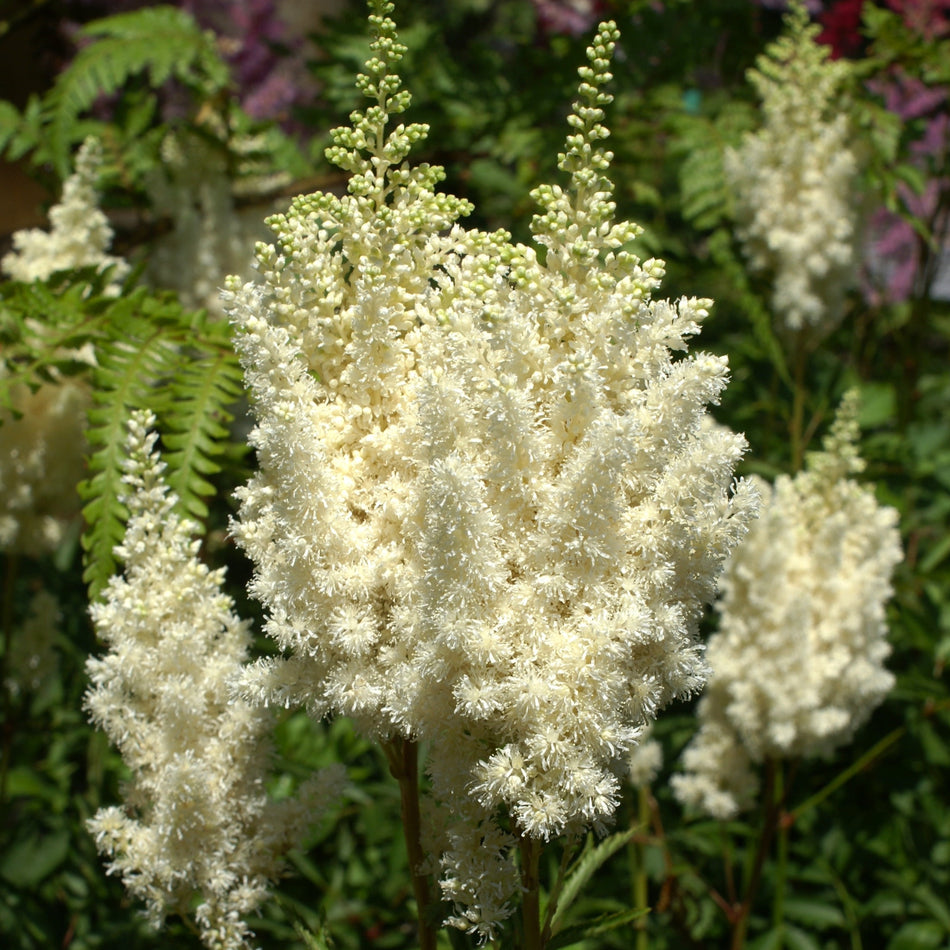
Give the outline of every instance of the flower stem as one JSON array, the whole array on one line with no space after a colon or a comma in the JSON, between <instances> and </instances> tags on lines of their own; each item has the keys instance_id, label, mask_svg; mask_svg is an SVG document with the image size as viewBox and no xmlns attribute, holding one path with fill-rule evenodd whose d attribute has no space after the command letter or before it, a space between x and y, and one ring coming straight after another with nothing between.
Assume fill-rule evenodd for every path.
<instances>
[{"instance_id":1,"label":"flower stem","mask_svg":"<svg viewBox=\"0 0 950 950\"><path fill-rule=\"evenodd\" d=\"M424 859L420 838L421 823L420 819L418 769L418 745L410 739L396 738L382 743L388 760L391 773L399 784L403 832L407 848L413 891L416 900L420 950L437 950L436 930L429 924L427 913L431 900L428 876L421 871Z\"/></svg>"},{"instance_id":2,"label":"flower stem","mask_svg":"<svg viewBox=\"0 0 950 950\"><path fill-rule=\"evenodd\" d=\"M647 950L649 939L647 930L648 892L648 881L645 863L645 847L642 841L634 839L633 843L636 864L634 871L633 887L634 907L643 913L636 921L636 950ZM640 827L645 830L649 828L650 816L649 789L640 786L637 790L638 802L638 816Z\"/></svg>"},{"instance_id":3,"label":"flower stem","mask_svg":"<svg viewBox=\"0 0 950 950\"><path fill-rule=\"evenodd\" d=\"M521 856L521 876L523 893L522 902L522 916L524 932L524 950L543 950L543 945L541 931L540 904L539 862L542 845L538 840L522 836L518 839Z\"/></svg>"},{"instance_id":4,"label":"flower stem","mask_svg":"<svg viewBox=\"0 0 950 950\"><path fill-rule=\"evenodd\" d=\"M778 822L783 793L780 780L776 782L779 765L775 759L768 758L765 765L764 811L762 825L756 850L745 886L745 893L741 904L736 908L731 922L733 930L730 946L731 950L741 950L745 945L748 923L761 879L764 866Z\"/></svg>"},{"instance_id":5,"label":"flower stem","mask_svg":"<svg viewBox=\"0 0 950 950\"><path fill-rule=\"evenodd\" d=\"M794 361L793 400L792 416L790 422L791 472L798 472L802 467L804 452L803 437L804 423L805 389L804 380L806 360L806 350L802 338L797 338Z\"/></svg>"},{"instance_id":6,"label":"flower stem","mask_svg":"<svg viewBox=\"0 0 950 950\"><path fill-rule=\"evenodd\" d=\"M787 877L788 844L789 834L789 823L783 819L783 805L785 798L784 778L782 764L778 762L776 766L776 776L774 792L774 800L776 804L777 839L777 854L773 901L773 928L780 928L784 921L784 902Z\"/></svg>"},{"instance_id":7,"label":"flower stem","mask_svg":"<svg viewBox=\"0 0 950 950\"><path fill-rule=\"evenodd\" d=\"M0 607L0 627L2 627L3 651L0 661L0 692L2 692L2 752L0 752L0 804L5 804L7 795L7 780L12 748L15 726L10 691L7 686L7 678L14 673L9 666L9 659L11 652L13 629L13 613L18 564L17 554L9 554L5 559L5 567L2 600Z\"/></svg>"}]
</instances>

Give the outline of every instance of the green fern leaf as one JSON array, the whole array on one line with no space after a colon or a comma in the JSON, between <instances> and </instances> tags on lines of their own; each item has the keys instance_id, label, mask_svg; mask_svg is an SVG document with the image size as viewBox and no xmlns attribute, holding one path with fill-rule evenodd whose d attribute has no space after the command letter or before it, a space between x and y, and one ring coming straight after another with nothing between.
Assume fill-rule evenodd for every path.
<instances>
[{"instance_id":1,"label":"green fern leaf","mask_svg":"<svg viewBox=\"0 0 950 950\"><path fill-rule=\"evenodd\" d=\"M639 825L634 825L604 839L594 846L590 835L584 849L570 871L559 896L552 918L552 933L557 934L561 927L563 916L596 871L611 857L631 840L633 836L642 830Z\"/></svg>"},{"instance_id":2,"label":"green fern leaf","mask_svg":"<svg viewBox=\"0 0 950 950\"><path fill-rule=\"evenodd\" d=\"M629 909L603 915L580 924L567 928L556 935L545 945L549 950L557 950L601 937L610 932L635 921L648 913L649 909Z\"/></svg>"},{"instance_id":3,"label":"green fern leaf","mask_svg":"<svg viewBox=\"0 0 950 950\"><path fill-rule=\"evenodd\" d=\"M115 302L101 296L100 276L90 267L69 272L69 279L65 280L66 274L54 275L54 279L63 278L62 288L52 282L24 283L11 280L0 285L0 341L4 371L0 378L0 406L9 411L14 410L14 394L23 385L34 388L49 379L83 373L89 369L84 345L101 332L102 326L107 320L106 311ZM37 315L42 315L42 322L37 321Z\"/></svg>"},{"instance_id":4,"label":"green fern leaf","mask_svg":"<svg viewBox=\"0 0 950 950\"><path fill-rule=\"evenodd\" d=\"M8 144L20 130L22 121L19 111L10 103L6 101L0 101L0 155L2 155Z\"/></svg>"},{"instance_id":5,"label":"green fern leaf","mask_svg":"<svg viewBox=\"0 0 950 950\"><path fill-rule=\"evenodd\" d=\"M169 409L163 439L166 450L163 455L169 470L168 483L177 496L184 513L200 522L207 518L208 508L204 498L214 493L214 487L205 477L221 470L217 460L228 443L230 434L229 424L233 417L228 408L238 400L242 391L242 372L234 352L225 340L224 345L213 348L189 349L169 382L167 397Z\"/></svg>"},{"instance_id":6,"label":"green fern leaf","mask_svg":"<svg viewBox=\"0 0 950 950\"><path fill-rule=\"evenodd\" d=\"M773 329L773 317L767 306L755 291L750 281L747 269L737 257L733 249L733 239L731 233L724 229L719 229L710 236L707 246L712 259L735 292L739 304L751 323L755 340L782 380L791 385L792 380L785 354L785 349Z\"/></svg>"},{"instance_id":7,"label":"green fern leaf","mask_svg":"<svg viewBox=\"0 0 950 950\"><path fill-rule=\"evenodd\" d=\"M673 117L670 121L676 134L674 152L682 157L679 174L682 211L684 218L697 228L710 231L731 216L731 196L724 172L723 159L726 149L739 143L743 133L754 126L754 112L746 103L727 103L714 119L683 113Z\"/></svg>"},{"instance_id":8,"label":"green fern leaf","mask_svg":"<svg viewBox=\"0 0 950 950\"><path fill-rule=\"evenodd\" d=\"M79 485L79 494L86 503L83 509L86 526L82 539L84 554L84 579L94 600L117 568L113 550L122 538L127 514L119 499L122 493L122 461L128 421L132 411L153 405L155 383L166 375L177 354L167 326L143 318L137 308L143 301L142 295L136 294L120 301L113 314L116 337L97 346L98 366L94 374L94 405L90 411L87 438L90 447L89 478Z\"/></svg>"},{"instance_id":9,"label":"green fern leaf","mask_svg":"<svg viewBox=\"0 0 950 950\"><path fill-rule=\"evenodd\" d=\"M204 313L187 313L173 298L155 297L142 290L116 302L109 316L108 337L96 346L99 365L94 375L94 400L87 437L90 444L89 478L80 486L87 528L82 540L85 556L85 575L92 599L98 596L116 568L113 549L123 536L126 513L121 501L124 449L128 421L133 409L149 408L158 416L163 433L168 482L178 497L179 512L201 523L209 513L205 499L215 491L208 477L220 470L219 460L230 445L230 409L242 393L242 372L230 341L229 325L208 320Z\"/></svg>"},{"instance_id":10,"label":"green fern leaf","mask_svg":"<svg viewBox=\"0 0 950 950\"><path fill-rule=\"evenodd\" d=\"M169 6L156 6L95 20L83 28L80 35L93 41L81 49L67 69L61 74L47 99L47 108L50 112L50 146L53 163L61 177L68 175L70 147L77 140L75 127L78 116L92 105L99 96L116 92L134 76L145 74L151 87L156 89L173 77L209 96L226 87L229 81L228 68L218 53L213 36L202 30L189 14Z\"/></svg>"}]
</instances>

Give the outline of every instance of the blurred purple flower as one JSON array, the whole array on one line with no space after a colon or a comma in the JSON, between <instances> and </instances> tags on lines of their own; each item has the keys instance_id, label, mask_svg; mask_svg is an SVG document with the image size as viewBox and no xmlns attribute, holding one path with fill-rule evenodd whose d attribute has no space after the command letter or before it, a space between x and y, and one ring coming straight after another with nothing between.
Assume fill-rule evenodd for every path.
<instances>
[{"instance_id":1,"label":"blurred purple flower","mask_svg":"<svg viewBox=\"0 0 950 950\"><path fill-rule=\"evenodd\" d=\"M758 0L759 5L765 8L772 9L786 10L789 6L788 0ZM821 0L806 0L805 7L813 16L822 11L824 5Z\"/></svg>"},{"instance_id":2,"label":"blurred purple flower","mask_svg":"<svg viewBox=\"0 0 950 950\"><path fill-rule=\"evenodd\" d=\"M533 0L538 16L539 25L546 33L565 34L576 36L581 35L591 30L601 17L606 5L602 0Z\"/></svg>"},{"instance_id":3,"label":"blurred purple flower","mask_svg":"<svg viewBox=\"0 0 950 950\"><path fill-rule=\"evenodd\" d=\"M898 183L897 194L903 208L902 213L880 208L872 217L869 228L866 297L874 304L903 301L925 290L920 284L923 275L925 245L909 219L918 219L931 234L942 235L946 228L946 193L950 186L950 180L941 176L950 144L950 115L947 111L948 89L927 85L917 78L896 71L889 76L870 80L868 88L881 96L886 107L906 122L922 122L922 133L910 146L910 153L927 177L923 191L918 193L904 182Z\"/></svg>"},{"instance_id":4,"label":"blurred purple flower","mask_svg":"<svg viewBox=\"0 0 950 950\"><path fill-rule=\"evenodd\" d=\"M888 0L888 5L902 16L906 25L928 40L947 35L950 31L950 0Z\"/></svg>"},{"instance_id":5,"label":"blurred purple flower","mask_svg":"<svg viewBox=\"0 0 950 950\"><path fill-rule=\"evenodd\" d=\"M281 16L277 0L168 0L191 15L203 28L212 30L217 36L221 53L231 67L241 106L252 118L276 120L288 126L293 106L311 96L314 87L303 64L303 41L292 34ZM87 21L92 9L98 17L155 5L147 0L68 0L78 20ZM181 95L170 90L163 106L166 116L179 114L182 109ZM75 29L76 23L66 23L64 29Z\"/></svg>"}]
</instances>

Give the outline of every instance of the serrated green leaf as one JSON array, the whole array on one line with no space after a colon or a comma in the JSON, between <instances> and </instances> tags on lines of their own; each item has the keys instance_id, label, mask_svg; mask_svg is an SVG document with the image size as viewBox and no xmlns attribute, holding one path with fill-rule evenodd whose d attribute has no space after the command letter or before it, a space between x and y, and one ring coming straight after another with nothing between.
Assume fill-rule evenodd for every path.
<instances>
[{"instance_id":1,"label":"serrated green leaf","mask_svg":"<svg viewBox=\"0 0 950 950\"><path fill-rule=\"evenodd\" d=\"M82 538L85 565L84 576L92 599L97 597L115 570L114 548L122 538L127 512L119 500L122 493L122 465L128 421L133 410L150 406L153 383L162 377L174 354L173 342L162 326L143 322L139 315L122 309L114 329L122 340L103 343L97 349L99 364L94 374L94 407L90 410L87 437L90 445L89 478L79 485L80 495L86 503L82 511L87 525Z\"/></svg>"},{"instance_id":2,"label":"serrated green leaf","mask_svg":"<svg viewBox=\"0 0 950 950\"><path fill-rule=\"evenodd\" d=\"M226 87L229 81L228 68L218 53L213 36L202 30L189 14L175 7L159 5L95 20L82 28L81 35L92 42L82 47L68 67L59 76L45 103L50 125L50 146L53 163L62 179L68 174L70 149L82 137L76 133L76 121L80 114L90 108L99 96L116 92L133 76L146 74L153 89L157 89L173 76L192 88L200 87L207 96Z\"/></svg>"},{"instance_id":3,"label":"serrated green leaf","mask_svg":"<svg viewBox=\"0 0 950 950\"><path fill-rule=\"evenodd\" d=\"M641 829L639 825L633 825L604 839L596 845L592 845L593 837L589 836L584 849L569 871L562 889L558 897L557 905L551 918L553 931L557 931L559 921L583 889L594 873L618 851L626 845Z\"/></svg>"},{"instance_id":4,"label":"serrated green leaf","mask_svg":"<svg viewBox=\"0 0 950 950\"><path fill-rule=\"evenodd\" d=\"M236 355L227 345L214 350L190 354L185 362L179 366L168 388L168 397L175 410L168 417L165 460L169 470L168 483L178 496L185 513L200 521L207 516L207 507L203 499L213 493L214 487L204 476L217 473L221 467L217 461L227 444L232 416L228 409L239 397L242 391L242 374Z\"/></svg>"},{"instance_id":5,"label":"serrated green leaf","mask_svg":"<svg viewBox=\"0 0 950 950\"><path fill-rule=\"evenodd\" d=\"M924 920L905 922L887 944L887 950L935 950L946 946L947 932L941 925L934 921Z\"/></svg>"},{"instance_id":6,"label":"serrated green leaf","mask_svg":"<svg viewBox=\"0 0 950 950\"><path fill-rule=\"evenodd\" d=\"M791 919L818 930L823 930L832 927L844 927L846 924L844 916L839 907L817 900L786 898L784 905L786 915Z\"/></svg>"},{"instance_id":7,"label":"serrated green leaf","mask_svg":"<svg viewBox=\"0 0 950 950\"><path fill-rule=\"evenodd\" d=\"M787 950L821 950L821 944L807 932L793 925L785 924L783 936L784 945Z\"/></svg>"},{"instance_id":8,"label":"serrated green leaf","mask_svg":"<svg viewBox=\"0 0 950 950\"><path fill-rule=\"evenodd\" d=\"M11 103L4 100L0 100L0 155L6 149L7 143L11 141L16 133L21 129L22 123L22 118L18 110Z\"/></svg>"},{"instance_id":9,"label":"serrated green leaf","mask_svg":"<svg viewBox=\"0 0 950 950\"><path fill-rule=\"evenodd\" d=\"M641 909L637 908L604 915L582 923L568 927L552 936L546 945L547 950L559 950L559 948L568 947L585 940L596 938L633 922L649 913L649 909Z\"/></svg>"}]
</instances>

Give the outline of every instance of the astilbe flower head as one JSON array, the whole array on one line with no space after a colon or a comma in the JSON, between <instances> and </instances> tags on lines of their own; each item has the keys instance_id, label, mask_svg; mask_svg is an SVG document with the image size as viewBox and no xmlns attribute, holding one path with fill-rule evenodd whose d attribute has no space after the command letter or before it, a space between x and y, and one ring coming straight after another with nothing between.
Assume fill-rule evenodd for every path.
<instances>
[{"instance_id":1,"label":"astilbe flower head","mask_svg":"<svg viewBox=\"0 0 950 950\"><path fill-rule=\"evenodd\" d=\"M101 270L112 268L110 290L117 294L121 280L128 273L129 265L121 258L107 254L113 234L107 218L99 207L97 185L102 158L101 144L94 138L87 138L77 153L74 172L65 181L60 201L49 212L51 228L49 232L36 228L17 231L12 236L13 248L0 262L0 268L12 279L27 282L48 279L54 272L74 268L94 266Z\"/></svg>"},{"instance_id":2,"label":"astilbe flower head","mask_svg":"<svg viewBox=\"0 0 950 950\"><path fill-rule=\"evenodd\" d=\"M806 469L794 477L780 476L769 493L759 518L727 564L721 584L720 628L710 639L707 656L712 672L698 710L700 728L683 755L684 773L672 779L679 800L719 818L729 818L752 803L757 784L752 765L770 759L826 755L850 740L893 686L893 676L882 666L889 650L884 606L892 593L891 576L901 556L896 510L877 503L872 491L850 478L864 466L857 452L857 395L846 395L822 451L811 456Z\"/></svg>"},{"instance_id":3,"label":"astilbe flower head","mask_svg":"<svg viewBox=\"0 0 950 950\"><path fill-rule=\"evenodd\" d=\"M230 696L229 681L239 672L249 644L248 626L235 615L230 598L222 591L223 571L212 571L199 560L193 525L175 514L176 497L165 486L149 413L137 412L131 420L127 472L129 521L123 543L115 550L125 574L111 578L103 600L90 608L97 633L109 648L107 653L86 663L91 683L85 702L91 717L117 746L133 776L124 791L125 806L101 808L88 823L100 851L111 859L110 872L120 874L129 892L146 903L150 919L157 927L168 913L188 914L196 896L200 899L194 912L204 944L212 950L247 948L252 935L246 920L266 897L268 884L278 873L283 855L300 837L341 783L337 769L319 773L293 798L274 803L263 788L269 770L268 714Z\"/></svg>"},{"instance_id":4,"label":"astilbe flower head","mask_svg":"<svg viewBox=\"0 0 950 950\"><path fill-rule=\"evenodd\" d=\"M795 335L814 343L840 323L845 293L857 275L860 214L858 187L859 160L851 145L851 130L844 104L852 66L844 60L832 60L827 47L815 41L818 27L809 23L806 9L796 3L786 18L786 31L757 59L757 68L749 71L749 79L761 98L762 127L747 135L739 148L726 150L724 169L733 197L737 231L752 268L768 273L772 281L772 306L778 327L787 335Z\"/></svg>"},{"instance_id":5,"label":"astilbe flower head","mask_svg":"<svg viewBox=\"0 0 950 950\"><path fill-rule=\"evenodd\" d=\"M251 274L254 244L263 231L259 217L252 221L238 211L234 191L235 183L229 174L228 157L222 149L204 140L201 136L184 132L169 132L161 143L161 165L148 173L146 185L155 213L171 220L171 232L156 239L150 248L146 276L153 286L175 290L185 307L204 308L220 316L220 286L227 274L236 272L246 275ZM236 153L242 140L233 134L228 144Z\"/></svg>"},{"instance_id":6,"label":"astilbe flower head","mask_svg":"<svg viewBox=\"0 0 950 950\"><path fill-rule=\"evenodd\" d=\"M402 52L385 4L376 3L371 19L377 34L360 86L373 104L336 133L329 157L352 174L347 196L308 195L272 221L278 240L259 249L262 284L229 283L230 305L255 414L259 471L243 491L235 535L256 563L252 591L268 607L267 629L288 655L260 664L243 678L245 693L271 703L305 703L313 712L352 715L371 735L426 740L433 791L445 822L440 839L443 895L459 907L449 922L487 937L507 914L517 883L509 855L516 836L544 839L606 824L616 807L625 758L659 708L701 686L704 669L695 631L703 604L714 596L719 565L744 532L755 499L745 486L729 490L743 438L706 423L706 409L726 385L727 361L705 354L674 360L707 313L708 300L654 301L663 263L640 260L625 247L640 229L615 222L603 110L616 27L603 23L588 53L561 167L571 184L536 189L535 247L511 245L507 235L464 231L456 222L468 203L433 191L442 170L404 161L424 127L386 124L410 103L392 70Z\"/></svg>"},{"instance_id":7,"label":"astilbe flower head","mask_svg":"<svg viewBox=\"0 0 950 950\"><path fill-rule=\"evenodd\" d=\"M63 376L46 381L33 390L24 384L13 384L8 392L13 411L0 410L0 551L39 557L55 550L67 536L69 529L79 519L80 501L76 487L85 472L86 441L84 431L91 395L89 384L80 378ZM15 370L0 358L0 381ZM41 336L43 329L40 325L36 334Z\"/></svg>"}]
</instances>

